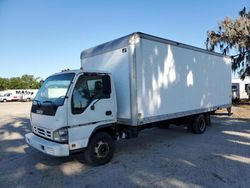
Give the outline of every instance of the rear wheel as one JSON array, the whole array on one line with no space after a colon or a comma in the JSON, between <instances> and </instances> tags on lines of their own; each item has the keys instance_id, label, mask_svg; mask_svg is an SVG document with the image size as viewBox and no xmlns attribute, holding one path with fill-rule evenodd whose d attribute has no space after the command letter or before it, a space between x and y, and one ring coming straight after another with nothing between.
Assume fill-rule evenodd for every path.
<instances>
[{"instance_id":1,"label":"rear wheel","mask_svg":"<svg viewBox=\"0 0 250 188\"><path fill-rule=\"evenodd\" d=\"M199 115L195 117L193 123L192 129L194 133L199 134L201 134L205 132L207 124L206 120L204 115Z\"/></svg>"},{"instance_id":2,"label":"rear wheel","mask_svg":"<svg viewBox=\"0 0 250 188\"><path fill-rule=\"evenodd\" d=\"M207 126L211 126L211 118L209 113L207 113L205 117L206 123Z\"/></svg>"},{"instance_id":3,"label":"rear wheel","mask_svg":"<svg viewBox=\"0 0 250 188\"><path fill-rule=\"evenodd\" d=\"M85 155L85 159L88 164L95 165L102 165L108 163L111 159L114 153L114 141L113 139L108 133L104 132L100 132L96 134L95 134L90 141L88 146L84 154Z\"/></svg>"},{"instance_id":4,"label":"rear wheel","mask_svg":"<svg viewBox=\"0 0 250 188\"><path fill-rule=\"evenodd\" d=\"M3 102L7 102L7 100L5 99L3 99Z\"/></svg>"}]
</instances>

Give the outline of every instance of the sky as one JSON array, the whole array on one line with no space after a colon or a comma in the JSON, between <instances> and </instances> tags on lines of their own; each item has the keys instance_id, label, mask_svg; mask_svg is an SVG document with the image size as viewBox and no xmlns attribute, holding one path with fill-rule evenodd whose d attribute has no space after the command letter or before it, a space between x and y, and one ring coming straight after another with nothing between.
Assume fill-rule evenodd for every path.
<instances>
[{"instance_id":1,"label":"sky","mask_svg":"<svg viewBox=\"0 0 250 188\"><path fill-rule=\"evenodd\" d=\"M25 74L29 74L44 79L52 74L67 68L72 69L80 69L80 55L81 51L129 34L135 32L141 32L203 48L205 47L206 34L208 30L214 30L218 28L218 22L224 19L226 16L234 19L238 16L238 12L244 7L250 7L250 0L141 0L54 0L0 0L0 77L7 78L21 76Z\"/></svg>"}]
</instances>

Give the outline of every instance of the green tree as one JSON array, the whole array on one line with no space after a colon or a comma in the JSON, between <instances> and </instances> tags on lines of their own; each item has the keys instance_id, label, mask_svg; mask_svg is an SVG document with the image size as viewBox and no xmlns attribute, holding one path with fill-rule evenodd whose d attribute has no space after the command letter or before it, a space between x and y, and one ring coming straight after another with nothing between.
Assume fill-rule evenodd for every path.
<instances>
[{"instance_id":1,"label":"green tree","mask_svg":"<svg viewBox=\"0 0 250 188\"><path fill-rule=\"evenodd\" d=\"M0 92L1 90L14 89L37 89L41 87L41 80L40 78L36 78L32 75L24 75L20 77L5 78L1 78L0 76Z\"/></svg>"},{"instance_id":2,"label":"green tree","mask_svg":"<svg viewBox=\"0 0 250 188\"><path fill-rule=\"evenodd\" d=\"M39 78L35 78L33 75L23 75L20 79L21 83L20 84L23 88L30 89L35 89L39 87Z\"/></svg>"},{"instance_id":3,"label":"green tree","mask_svg":"<svg viewBox=\"0 0 250 188\"><path fill-rule=\"evenodd\" d=\"M7 89L9 84L9 80L5 78L1 78L0 76L0 91L5 90Z\"/></svg>"},{"instance_id":4,"label":"green tree","mask_svg":"<svg viewBox=\"0 0 250 188\"><path fill-rule=\"evenodd\" d=\"M239 12L239 16L234 20L227 17L219 23L218 29L217 31L211 30L207 32L207 37L206 46L208 50L215 51L216 47L220 49L222 53L228 55L234 52L237 52L232 55L232 69L234 72L237 71L243 80L246 76L250 76L250 9L248 12L245 7Z\"/></svg>"}]
</instances>

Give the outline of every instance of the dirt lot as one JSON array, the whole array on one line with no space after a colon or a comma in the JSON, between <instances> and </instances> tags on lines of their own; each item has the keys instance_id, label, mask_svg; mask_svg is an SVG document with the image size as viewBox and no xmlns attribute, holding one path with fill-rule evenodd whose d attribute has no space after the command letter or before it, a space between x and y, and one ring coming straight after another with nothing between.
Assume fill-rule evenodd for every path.
<instances>
[{"instance_id":1,"label":"dirt lot","mask_svg":"<svg viewBox=\"0 0 250 188\"><path fill-rule=\"evenodd\" d=\"M181 127L172 126L168 130L162 129L151 129L141 132L138 138L134 139L121 141L116 143L116 151L114 157L110 163L99 167L93 167L85 165L81 155L76 155L65 158L57 158L46 155L27 146L24 139L24 134L29 132L29 112L31 103L0 103L0 187L66 187L174 187L249 187L250 179L250 105L232 107L233 116L229 117L225 115L224 111L219 111L212 119L212 126L208 128L205 134L199 135L188 133Z\"/></svg>"}]
</instances>

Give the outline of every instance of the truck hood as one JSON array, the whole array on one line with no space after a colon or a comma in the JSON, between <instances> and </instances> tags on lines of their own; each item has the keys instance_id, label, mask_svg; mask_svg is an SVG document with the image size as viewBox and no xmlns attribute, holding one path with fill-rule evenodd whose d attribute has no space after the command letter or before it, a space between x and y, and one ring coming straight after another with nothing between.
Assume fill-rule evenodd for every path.
<instances>
[{"instance_id":1,"label":"truck hood","mask_svg":"<svg viewBox=\"0 0 250 188\"><path fill-rule=\"evenodd\" d=\"M66 105L62 105L64 106L59 106L57 110L55 115L54 116L46 115L42 114L34 113L31 112L31 124L32 126L36 126L42 128L53 131L59 128L67 126L67 120Z\"/></svg>"}]
</instances>

